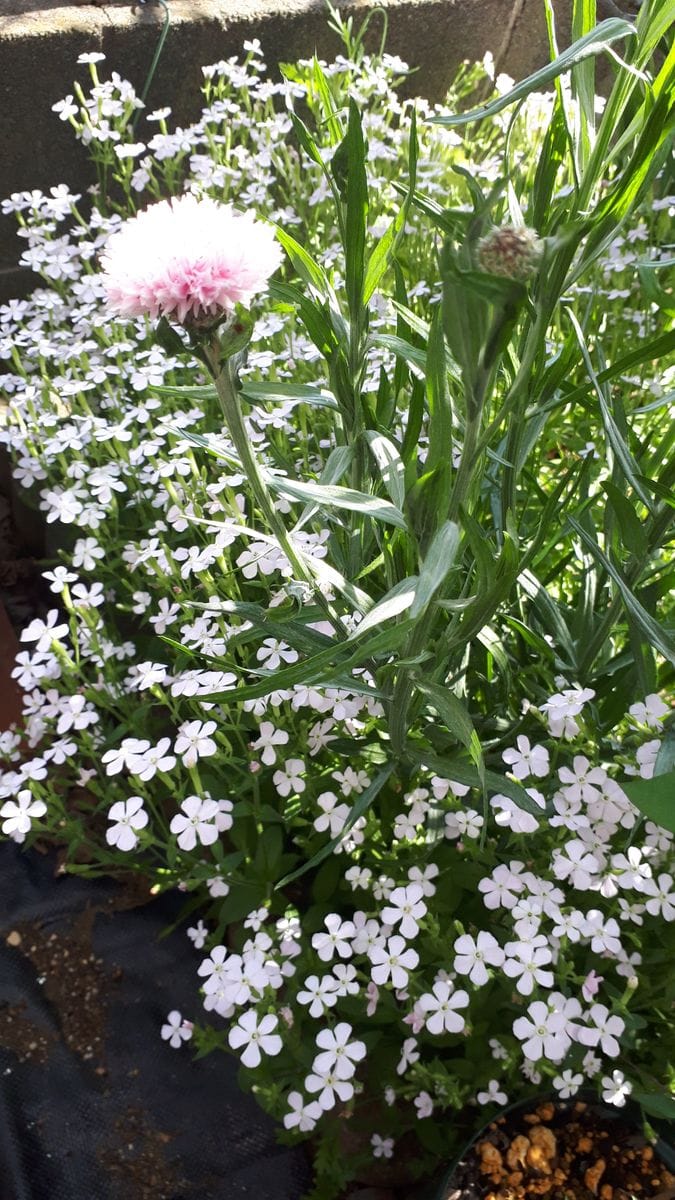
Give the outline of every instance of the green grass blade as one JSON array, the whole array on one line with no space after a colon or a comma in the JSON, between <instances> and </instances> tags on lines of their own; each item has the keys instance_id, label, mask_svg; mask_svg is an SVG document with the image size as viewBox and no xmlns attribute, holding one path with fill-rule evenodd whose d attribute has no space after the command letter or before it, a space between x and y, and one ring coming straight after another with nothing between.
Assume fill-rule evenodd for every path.
<instances>
[{"instance_id":1,"label":"green grass blade","mask_svg":"<svg viewBox=\"0 0 675 1200\"><path fill-rule=\"evenodd\" d=\"M545 91L553 81L589 56L601 53L615 41L635 36L636 30L632 23L621 18L612 17L604 21L564 51L552 62L530 75L507 93L485 105L465 113L449 116L430 118L430 123L448 127L455 127L496 115L511 104L536 91Z\"/></svg>"},{"instance_id":2,"label":"green grass blade","mask_svg":"<svg viewBox=\"0 0 675 1200\"><path fill-rule=\"evenodd\" d=\"M602 565L618 587L626 608L642 631L651 645L675 666L675 640L645 609L614 565L578 522L572 517L568 517L568 521L588 547L592 554Z\"/></svg>"}]
</instances>

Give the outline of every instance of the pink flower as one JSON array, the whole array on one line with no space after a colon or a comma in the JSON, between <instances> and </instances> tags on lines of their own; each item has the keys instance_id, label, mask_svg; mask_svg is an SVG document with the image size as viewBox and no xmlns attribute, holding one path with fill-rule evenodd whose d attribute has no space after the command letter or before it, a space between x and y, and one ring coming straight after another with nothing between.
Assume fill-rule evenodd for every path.
<instances>
[{"instance_id":1,"label":"pink flower","mask_svg":"<svg viewBox=\"0 0 675 1200\"><path fill-rule=\"evenodd\" d=\"M372 981L368 983L366 990L366 996L368 1003L366 1012L368 1017L373 1016L376 1011L379 999L379 990L376 984Z\"/></svg>"},{"instance_id":2,"label":"pink flower","mask_svg":"<svg viewBox=\"0 0 675 1200\"><path fill-rule=\"evenodd\" d=\"M211 316L214 320L232 311L236 303L247 305L255 295L265 290L268 278L280 266L282 255L271 227L256 220L252 213L240 213L207 197L199 199L191 194L153 204L124 223L110 239L102 255L103 279L110 307L121 317L134 317L146 314L155 319L161 314L182 324L189 317L198 321Z\"/></svg>"},{"instance_id":3,"label":"pink flower","mask_svg":"<svg viewBox=\"0 0 675 1200\"><path fill-rule=\"evenodd\" d=\"M590 1003L591 999L599 992L600 984L604 981L604 977L600 976L593 970L591 970L584 981L582 988L582 993L586 1001Z\"/></svg>"}]
</instances>

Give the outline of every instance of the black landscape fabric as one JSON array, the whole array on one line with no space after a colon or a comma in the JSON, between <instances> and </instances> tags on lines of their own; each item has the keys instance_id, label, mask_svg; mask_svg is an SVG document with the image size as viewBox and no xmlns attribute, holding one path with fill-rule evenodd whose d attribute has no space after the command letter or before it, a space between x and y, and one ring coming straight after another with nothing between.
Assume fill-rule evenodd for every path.
<instances>
[{"instance_id":1,"label":"black landscape fabric","mask_svg":"<svg viewBox=\"0 0 675 1200\"><path fill-rule=\"evenodd\" d=\"M124 907L131 901L115 883L55 875L55 857L2 844L0 852L0 1200L288 1200L299 1200L311 1183L305 1150L276 1145L274 1126L251 1096L238 1091L236 1061L218 1051L195 1062L188 1042L176 1051L160 1038L160 1028L170 1010L179 1009L187 1020L199 1013L196 969L202 956L186 938L185 925L162 939L159 935L175 920L185 898L173 892L143 907Z\"/></svg>"}]
</instances>

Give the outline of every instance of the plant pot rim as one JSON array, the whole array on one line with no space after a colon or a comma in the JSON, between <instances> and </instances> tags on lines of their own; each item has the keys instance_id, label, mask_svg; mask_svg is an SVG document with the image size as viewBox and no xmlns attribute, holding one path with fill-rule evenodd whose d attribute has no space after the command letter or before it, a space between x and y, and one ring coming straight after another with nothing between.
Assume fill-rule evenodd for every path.
<instances>
[{"instance_id":1,"label":"plant pot rim","mask_svg":"<svg viewBox=\"0 0 675 1200\"><path fill-rule=\"evenodd\" d=\"M609 1119L624 1119L627 1123L639 1126L641 1122L639 1104L629 1100L623 1108L609 1107L593 1092L583 1089L573 1099L563 1100L554 1092L540 1093L507 1106L489 1118L471 1138L462 1150L454 1159L445 1173L435 1196L435 1200L446 1200L452 1184L452 1178L460 1164L473 1147L488 1131L498 1117L507 1116L529 1108L534 1108L542 1103L551 1102L560 1107L581 1102L594 1105L605 1113ZM655 1118L649 1122L659 1135L653 1148L669 1169L675 1171L675 1141L666 1141L664 1127L666 1123Z\"/></svg>"}]
</instances>

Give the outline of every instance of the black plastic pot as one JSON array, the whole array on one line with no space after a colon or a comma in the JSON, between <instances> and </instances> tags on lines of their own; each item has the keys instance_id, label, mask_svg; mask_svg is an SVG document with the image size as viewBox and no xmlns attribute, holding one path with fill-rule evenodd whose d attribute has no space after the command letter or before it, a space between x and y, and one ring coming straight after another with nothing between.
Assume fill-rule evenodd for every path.
<instances>
[{"instance_id":1,"label":"black plastic pot","mask_svg":"<svg viewBox=\"0 0 675 1200\"><path fill-rule=\"evenodd\" d=\"M506 1116L531 1111L539 1105L548 1102L554 1103L557 1109L571 1106L578 1101L583 1101L602 1113L607 1122L620 1121L624 1124L633 1124L637 1131L641 1129L642 1122L639 1106L629 1101L623 1108L610 1107L599 1101L596 1093L580 1092L573 1100L563 1101L554 1093L545 1093L514 1104L502 1109L483 1124L452 1163L445 1174L434 1200L446 1200L456 1187L452 1179L475 1145L485 1137L497 1116ZM672 1127L665 1129L664 1122L650 1118L650 1124L659 1134L654 1150L668 1169L675 1172L675 1144Z\"/></svg>"}]
</instances>

